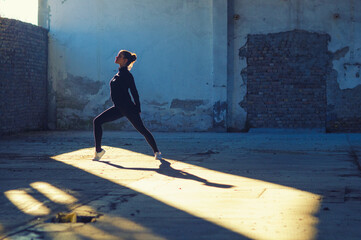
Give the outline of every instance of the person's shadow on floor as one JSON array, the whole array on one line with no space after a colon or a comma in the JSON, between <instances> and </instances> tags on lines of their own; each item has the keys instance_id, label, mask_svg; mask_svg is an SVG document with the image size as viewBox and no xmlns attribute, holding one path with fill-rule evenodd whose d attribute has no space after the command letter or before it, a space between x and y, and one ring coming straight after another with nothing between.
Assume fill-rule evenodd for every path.
<instances>
[{"instance_id":1,"label":"person's shadow on floor","mask_svg":"<svg viewBox=\"0 0 361 240\"><path fill-rule=\"evenodd\" d=\"M103 163L117 168L129 170L151 171L157 172L157 173L171 177L177 178L186 179L197 181L202 183L205 185L213 187L224 188L231 188L235 186L209 182L208 180L199 177L181 170L177 170L172 168L170 163L165 160L159 160L161 161L161 165L157 168L129 168L114 164L108 161L98 161Z\"/></svg>"}]
</instances>

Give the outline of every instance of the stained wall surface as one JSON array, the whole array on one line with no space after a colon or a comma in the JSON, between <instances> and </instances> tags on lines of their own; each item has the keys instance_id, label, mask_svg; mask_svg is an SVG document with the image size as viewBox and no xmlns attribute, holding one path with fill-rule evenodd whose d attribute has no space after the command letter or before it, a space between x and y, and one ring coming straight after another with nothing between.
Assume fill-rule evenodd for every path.
<instances>
[{"instance_id":1,"label":"stained wall surface","mask_svg":"<svg viewBox=\"0 0 361 240\"><path fill-rule=\"evenodd\" d=\"M219 46L214 41L214 34L212 0L202 1L167 0L147 1L140 0L128 1L123 0L93 1L81 0L73 1L47 0L48 17L44 23L50 30L49 47L49 80L51 87L49 121L51 127L63 129L74 128L85 129L90 128L94 117L112 105L109 93L109 81L117 71L118 66L113 61L119 50L125 49L137 54L138 58L132 70L140 97L142 109L142 116L146 124L150 129L162 131L205 131L213 128L214 120L213 105L223 99L213 96L218 92L214 89L213 46ZM125 119L108 124L108 128L133 129ZM226 41L220 45L226 49ZM227 51L223 51L225 61ZM226 80L226 74L221 75ZM221 110L215 113L223 114ZM227 20L224 14L225 25ZM226 73L226 64L223 71Z\"/></svg>"},{"instance_id":2,"label":"stained wall surface","mask_svg":"<svg viewBox=\"0 0 361 240\"><path fill-rule=\"evenodd\" d=\"M360 90L361 34L356 30L361 28L361 2L352 0L341 1L335 0L281 0L277 1L257 0L253 1L239 0L157 0L153 1L133 0L117 0L97 1L75 0L71 1L41 0L39 9L42 26L49 29L49 127L61 129L90 129L94 117L111 105L109 94L109 80L118 70L113 58L121 48L137 53L138 59L132 70L140 96L142 107L142 116L148 129L161 131L246 131L250 128L319 128L325 131L360 131ZM269 99L268 103L280 99L283 103L278 114L272 114L278 109L265 105L265 94L270 78L281 88L269 88L279 92L277 99ZM125 119L107 124L107 128L133 129ZM257 51L251 48L256 35L261 43L267 43L270 48ZM258 73L265 68L264 75L251 77L252 59L261 60L253 71ZM249 96L259 95L261 105L249 106ZM298 61L295 65L278 61L285 55ZM278 46L297 33L293 43L284 47ZM248 81L258 81L267 87L261 90L252 88L255 84ZM293 91L305 91L292 101ZM271 36L277 36L278 41L267 41ZM275 54L274 58L262 54ZM243 54L254 51L252 55ZM298 118L297 114L306 118ZM293 90L287 91L288 86Z\"/></svg>"}]
</instances>

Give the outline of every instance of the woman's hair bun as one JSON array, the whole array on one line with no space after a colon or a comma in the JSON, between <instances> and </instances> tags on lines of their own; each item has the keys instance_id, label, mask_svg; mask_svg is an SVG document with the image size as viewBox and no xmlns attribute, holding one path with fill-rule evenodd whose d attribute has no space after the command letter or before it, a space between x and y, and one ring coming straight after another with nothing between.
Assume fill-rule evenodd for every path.
<instances>
[{"instance_id":1,"label":"woman's hair bun","mask_svg":"<svg viewBox=\"0 0 361 240\"><path fill-rule=\"evenodd\" d=\"M124 58L126 58L128 60L127 63L128 70L130 70L132 67L134 62L136 61L137 57L135 53L132 53L126 50L121 50L120 52Z\"/></svg>"}]
</instances>

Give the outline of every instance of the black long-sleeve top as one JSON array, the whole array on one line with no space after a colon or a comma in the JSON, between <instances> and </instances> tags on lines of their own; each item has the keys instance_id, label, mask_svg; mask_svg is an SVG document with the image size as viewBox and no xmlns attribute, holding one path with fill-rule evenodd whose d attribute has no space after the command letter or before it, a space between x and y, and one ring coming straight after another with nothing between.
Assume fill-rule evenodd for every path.
<instances>
[{"instance_id":1,"label":"black long-sleeve top","mask_svg":"<svg viewBox=\"0 0 361 240\"><path fill-rule=\"evenodd\" d=\"M116 75L111 79L110 83L111 93L111 97L114 104L118 109L125 113L133 112L135 109L138 113L141 112L139 97L138 92L136 88L133 76L128 70L127 67L122 67ZM129 92L129 88L132 95L134 102L132 101Z\"/></svg>"}]
</instances>

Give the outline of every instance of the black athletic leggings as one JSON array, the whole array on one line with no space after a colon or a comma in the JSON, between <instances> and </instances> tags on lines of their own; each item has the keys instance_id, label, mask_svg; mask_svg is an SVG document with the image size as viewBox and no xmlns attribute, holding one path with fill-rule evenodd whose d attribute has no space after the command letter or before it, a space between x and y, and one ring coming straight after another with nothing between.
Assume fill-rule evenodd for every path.
<instances>
[{"instance_id":1,"label":"black athletic leggings","mask_svg":"<svg viewBox=\"0 0 361 240\"><path fill-rule=\"evenodd\" d=\"M124 116L129 120L139 133L140 133L144 136L146 140L153 150L155 152L153 153L158 152L158 149L155 141L154 138L147 128L144 125L140 117L140 114L135 112L133 113L125 114L121 113L121 111L114 106L103 112L94 119L93 124L95 143L96 151L99 152L101 151L102 127L102 124L108 122L116 120Z\"/></svg>"}]
</instances>

